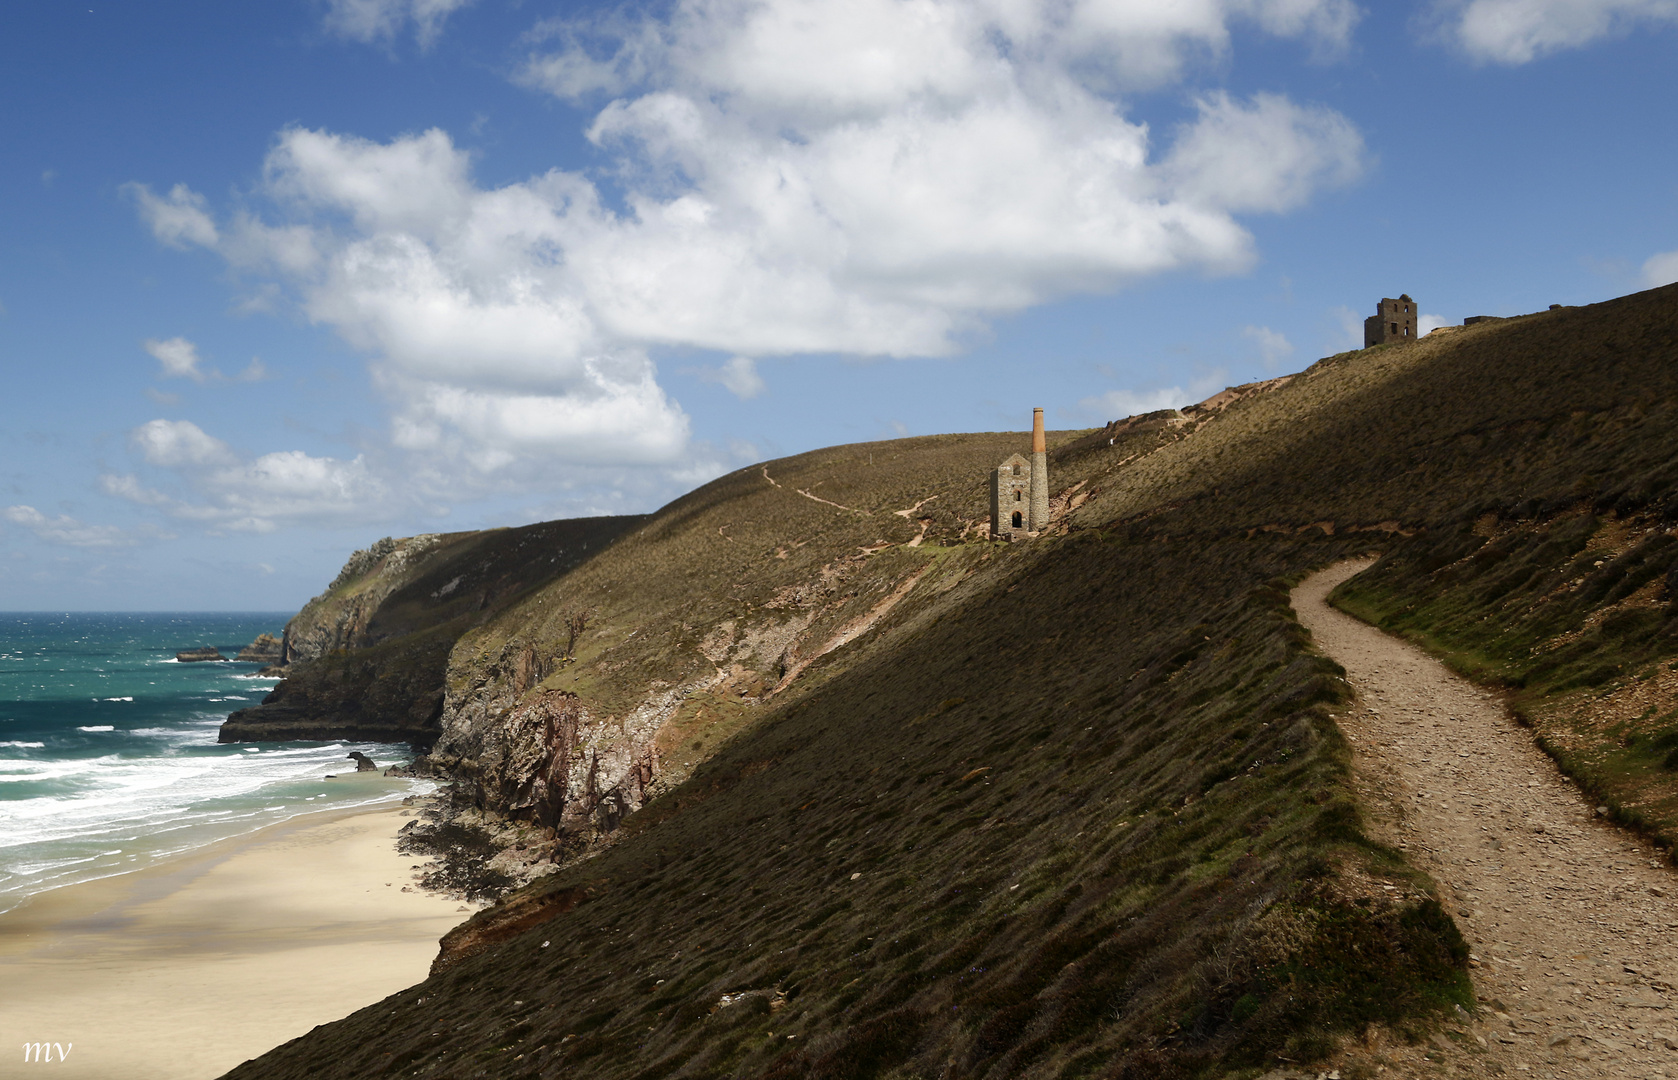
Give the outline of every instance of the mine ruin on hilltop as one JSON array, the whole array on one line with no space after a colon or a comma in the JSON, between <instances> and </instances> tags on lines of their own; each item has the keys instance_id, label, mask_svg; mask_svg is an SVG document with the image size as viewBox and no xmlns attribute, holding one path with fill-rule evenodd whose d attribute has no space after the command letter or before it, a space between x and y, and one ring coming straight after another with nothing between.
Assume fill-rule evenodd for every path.
<instances>
[{"instance_id":1,"label":"mine ruin on hilltop","mask_svg":"<svg viewBox=\"0 0 1678 1080\"><path fill-rule=\"evenodd\" d=\"M1049 516L1046 441L1042 407L1034 408L1031 458L1029 462L1020 454L1014 453L991 472L991 534L993 538L1012 540L1034 535L1048 524Z\"/></svg>"}]
</instances>

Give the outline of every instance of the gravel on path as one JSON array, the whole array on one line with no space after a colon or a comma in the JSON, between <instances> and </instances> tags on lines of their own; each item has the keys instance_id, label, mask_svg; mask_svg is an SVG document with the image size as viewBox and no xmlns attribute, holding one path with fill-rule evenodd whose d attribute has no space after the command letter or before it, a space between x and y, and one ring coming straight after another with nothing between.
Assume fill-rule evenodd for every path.
<instances>
[{"instance_id":1,"label":"gravel on path","mask_svg":"<svg viewBox=\"0 0 1678 1080\"><path fill-rule=\"evenodd\" d=\"M1399 1075L1514 1075L1584 1077L1678 1077L1678 874L1657 849L1606 821L1515 721L1498 694L1470 683L1418 648L1327 606L1331 588L1371 564L1352 560L1311 575L1293 591L1293 608L1321 651L1344 667L1358 698L1352 711L1337 720L1354 750L1354 773L1371 835L1402 850L1440 885L1440 899L1472 947L1471 970L1481 1010L1422 1047L1383 1046L1380 1054Z\"/></svg>"}]
</instances>

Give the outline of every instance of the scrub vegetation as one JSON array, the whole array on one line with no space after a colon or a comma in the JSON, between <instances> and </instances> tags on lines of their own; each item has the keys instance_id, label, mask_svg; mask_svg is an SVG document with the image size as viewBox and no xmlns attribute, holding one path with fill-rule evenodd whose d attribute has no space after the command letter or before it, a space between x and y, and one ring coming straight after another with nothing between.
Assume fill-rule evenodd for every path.
<instances>
[{"instance_id":1,"label":"scrub vegetation","mask_svg":"<svg viewBox=\"0 0 1678 1080\"><path fill-rule=\"evenodd\" d=\"M1336 716L1351 705L1341 670L1317 654L1287 605L1287 587L1310 570L1353 554L1384 553L1381 563L1343 588L1342 604L1449 652L1470 674L1507 685L1547 737L1567 709L1668 679L1666 572L1677 562L1663 500L1678 471L1678 287L1327 358L1305 371L1151 424L1058 435L1050 459L1060 521L1040 539L1011 545L984 538L985 476L1024 436L950 436L839 448L737 472L680 499L600 554L460 637L448 664L450 707L495 697L486 725L533 695L564 689L600 716L625 715L657 680L676 687L736 664L733 681L691 694L667 721L665 786L585 850L557 848L558 870L508 894L449 934L429 980L235 1069L235 1077L1255 1077L1281 1064L1339 1064L1348 1076L1373 1069L1358 1040L1371 1023L1416 1040L1472 999L1465 946L1425 875L1365 833ZM1678 701L1604 734L1659 792L1678 793ZM900 602L826 651L762 644L797 611L804 641L824 641L893 594ZM592 612L573 659L517 678L518 656L564 657L568 616ZM482 803L487 789L460 757L461 790Z\"/></svg>"}]
</instances>

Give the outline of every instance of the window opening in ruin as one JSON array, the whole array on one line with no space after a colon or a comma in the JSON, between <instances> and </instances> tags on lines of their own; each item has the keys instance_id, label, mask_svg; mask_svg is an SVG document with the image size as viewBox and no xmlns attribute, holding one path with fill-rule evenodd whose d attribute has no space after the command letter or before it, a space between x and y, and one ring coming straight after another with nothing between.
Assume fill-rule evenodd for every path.
<instances>
[{"instance_id":1,"label":"window opening in ruin","mask_svg":"<svg viewBox=\"0 0 1678 1080\"><path fill-rule=\"evenodd\" d=\"M1391 333L1397 336L1398 332L1398 324L1394 322L1391 326Z\"/></svg>"},{"instance_id":2,"label":"window opening in ruin","mask_svg":"<svg viewBox=\"0 0 1678 1080\"><path fill-rule=\"evenodd\" d=\"M1022 493L1020 490L1016 490L1015 494L1016 498L1016 502L1022 501Z\"/></svg>"},{"instance_id":3,"label":"window opening in ruin","mask_svg":"<svg viewBox=\"0 0 1678 1080\"><path fill-rule=\"evenodd\" d=\"M1012 516L1012 528L1021 528L1023 524L1023 517L1021 511L1015 511Z\"/></svg>"}]
</instances>

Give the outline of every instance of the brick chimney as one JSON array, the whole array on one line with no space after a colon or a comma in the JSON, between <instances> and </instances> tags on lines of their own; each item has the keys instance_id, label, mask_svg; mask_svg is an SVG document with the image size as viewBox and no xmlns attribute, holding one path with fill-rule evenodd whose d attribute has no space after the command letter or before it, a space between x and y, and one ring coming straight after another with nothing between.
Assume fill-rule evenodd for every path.
<instances>
[{"instance_id":1,"label":"brick chimney","mask_svg":"<svg viewBox=\"0 0 1678 1080\"><path fill-rule=\"evenodd\" d=\"M1032 440L1031 476L1029 528L1035 532L1047 527L1049 523L1048 483L1043 408L1034 408Z\"/></svg>"}]
</instances>

